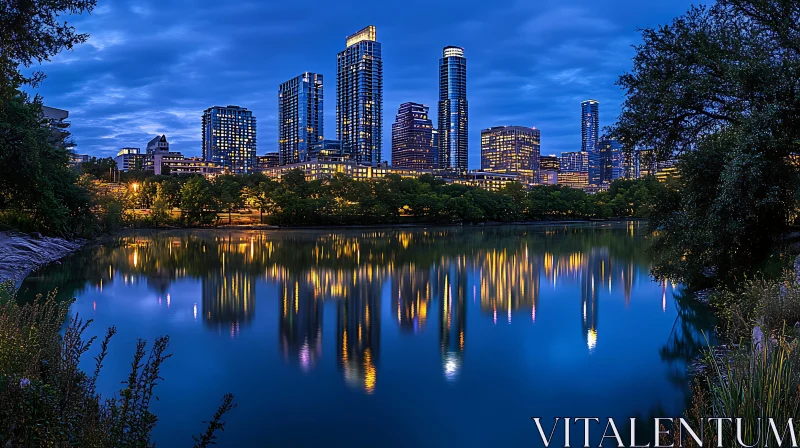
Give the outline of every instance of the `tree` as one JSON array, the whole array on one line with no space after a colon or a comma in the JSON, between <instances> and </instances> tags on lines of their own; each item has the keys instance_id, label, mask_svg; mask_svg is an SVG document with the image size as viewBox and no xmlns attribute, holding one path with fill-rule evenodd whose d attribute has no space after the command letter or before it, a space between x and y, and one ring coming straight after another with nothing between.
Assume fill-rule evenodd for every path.
<instances>
[{"instance_id":1,"label":"tree","mask_svg":"<svg viewBox=\"0 0 800 448\"><path fill-rule=\"evenodd\" d=\"M66 150L68 134L53 131L42 125L41 103L39 99L30 100L27 95L21 93L5 101L0 100L0 211L17 215L30 224L30 229L67 236L88 234L97 230L97 224L91 211L91 204L88 190L77 184L77 175L68 166L70 153Z\"/></svg>"},{"instance_id":2,"label":"tree","mask_svg":"<svg viewBox=\"0 0 800 448\"><path fill-rule=\"evenodd\" d=\"M24 76L19 67L30 67L35 63L43 63L65 49L69 49L78 44L85 42L88 38L88 34L80 34L62 18L69 14L81 14L93 11L97 0L8 0L0 3L0 81L0 97L7 98L16 96L18 88L24 85L37 85L45 76L40 72L35 72L30 76Z\"/></svg>"},{"instance_id":3,"label":"tree","mask_svg":"<svg viewBox=\"0 0 800 448\"><path fill-rule=\"evenodd\" d=\"M250 187L246 187L243 191L243 195L249 205L258 209L260 213L260 223L264 224L263 217L264 212L270 210L274 204L272 197L275 187L275 183L268 179L265 181L261 182L254 186Z\"/></svg>"},{"instance_id":4,"label":"tree","mask_svg":"<svg viewBox=\"0 0 800 448\"><path fill-rule=\"evenodd\" d=\"M242 187L235 176L225 175L220 177L216 180L215 185L222 210L228 212L228 223L230 224L232 220L231 215L233 211L237 211L242 207L243 203Z\"/></svg>"},{"instance_id":5,"label":"tree","mask_svg":"<svg viewBox=\"0 0 800 448\"><path fill-rule=\"evenodd\" d=\"M623 75L617 83L627 92L618 124L610 132L630 146L653 149L661 161L679 154L679 191L663 191L650 225L664 237L655 247L664 255L654 272L661 277L673 277L696 285L734 284L736 280L759 270L780 247L780 241L794 223L797 207L798 175L792 157L800 150L800 85L800 3L782 0L721 0L711 7L694 7L667 25L642 31L643 43L637 47L632 72Z\"/></svg>"},{"instance_id":6,"label":"tree","mask_svg":"<svg viewBox=\"0 0 800 448\"><path fill-rule=\"evenodd\" d=\"M181 188L181 204L182 216L185 223L189 225L202 224L209 224L213 223L217 216L214 210L214 201L211 190L212 186L208 180L201 176L195 176L188 179Z\"/></svg>"}]
</instances>

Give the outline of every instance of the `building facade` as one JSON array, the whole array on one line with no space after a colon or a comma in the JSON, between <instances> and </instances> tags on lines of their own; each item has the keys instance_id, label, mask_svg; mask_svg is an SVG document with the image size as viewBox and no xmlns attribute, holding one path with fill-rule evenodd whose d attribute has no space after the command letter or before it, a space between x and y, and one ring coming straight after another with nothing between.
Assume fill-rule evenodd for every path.
<instances>
[{"instance_id":1,"label":"building facade","mask_svg":"<svg viewBox=\"0 0 800 448\"><path fill-rule=\"evenodd\" d=\"M400 105L395 122L392 126L392 166L397 167L420 169L434 169L437 165L437 149L433 144L433 128L431 119L428 117L429 107L418 103L408 102Z\"/></svg>"},{"instance_id":2,"label":"building facade","mask_svg":"<svg viewBox=\"0 0 800 448\"><path fill-rule=\"evenodd\" d=\"M599 102L595 100L587 100L581 103L581 123L582 145L581 151L585 153L591 152L597 145L599 138Z\"/></svg>"},{"instance_id":3,"label":"building facade","mask_svg":"<svg viewBox=\"0 0 800 448\"><path fill-rule=\"evenodd\" d=\"M323 78L321 74L306 72L281 84L279 88L278 103L278 124L280 163L285 164L306 161L311 146L322 139L324 134L323 117Z\"/></svg>"},{"instance_id":4,"label":"building facade","mask_svg":"<svg viewBox=\"0 0 800 448\"><path fill-rule=\"evenodd\" d=\"M540 156L539 161L540 170L539 173L539 179L538 183L542 185L554 185L558 183L558 175L560 168L560 161L558 157L554 155L550 155L548 156Z\"/></svg>"},{"instance_id":5,"label":"building facade","mask_svg":"<svg viewBox=\"0 0 800 448\"><path fill-rule=\"evenodd\" d=\"M337 135L343 150L356 163L368 165L377 165L382 159L382 133L383 87L381 44L376 41L376 27L368 26L358 32L346 38L346 49L337 54L337 101L336 105Z\"/></svg>"},{"instance_id":6,"label":"building facade","mask_svg":"<svg viewBox=\"0 0 800 448\"><path fill-rule=\"evenodd\" d=\"M203 159L221 166L223 170L236 174L245 174L251 172L257 168L256 151L256 118L250 111L240 106L230 106L224 107L216 106L208 109L204 112L202 123L202 135Z\"/></svg>"},{"instance_id":7,"label":"building facade","mask_svg":"<svg viewBox=\"0 0 800 448\"><path fill-rule=\"evenodd\" d=\"M468 170L468 115L466 61L463 47L448 46L443 49L443 56L439 62L438 138L438 168L443 170L464 171Z\"/></svg>"},{"instance_id":8,"label":"building facade","mask_svg":"<svg viewBox=\"0 0 800 448\"><path fill-rule=\"evenodd\" d=\"M164 151L169 152L170 147L165 135L155 137L149 141L146 147L146 154L152 154L157 151Z\"/></svg>"},{"instance_id":9,"label":"building facade","mask_svg":"<svg viewBox=\"0 0 800 448\"><path fill-rule=\"evenodd\" d=\"M577 151L575 152L562 152L560 159L560 172L581 172L588 173L588 153L581 151Z\"/></svg>"},{"instance_id":10,"label":"building facade","mask_svg":"<svg viewBox=\"0 0 800 448\"><path fill-rule=\"evenodd\" d=\"M594 150L590 152L589 159L589 186L596 187L607 188L609 184L615 180L623 177L623 155L622 146L618 140L604 140L599 142Z\"/></svg>"},{"instance_id":11,"label":"building facade","mask_svg":"<svg viewBox=\"0 0 800 448\"><path fill-rule=\"evenodd\" d=\"M280 165L280 156L278 152L269 152L261 156L257 156L258 170L262 171L267 168L275 167Z\"/></svg>"},{"instance_id":12,"label":"building facade","mask_svg":"<svg viewBox=\"0 0 800 448\"><path fill-rule=\"evenodd\" d=\"M118 170L121 171L126 172L143 169L143 156L140 148L135 148L127 147L120 150L115 158Z\"/></svg>"},{"instance_id":13,"label":"building facade","mask_svg":"<svg viewBox=\"0 0 800 448\"><path fill-rule=\"evenodd\" d=\"M540 136L540 129L520 126L500 126L481 130L481 171L495 173L510 174L518 176L520 181L527 184L536 184L539 178Z\"/></svg>"}]
</instances>

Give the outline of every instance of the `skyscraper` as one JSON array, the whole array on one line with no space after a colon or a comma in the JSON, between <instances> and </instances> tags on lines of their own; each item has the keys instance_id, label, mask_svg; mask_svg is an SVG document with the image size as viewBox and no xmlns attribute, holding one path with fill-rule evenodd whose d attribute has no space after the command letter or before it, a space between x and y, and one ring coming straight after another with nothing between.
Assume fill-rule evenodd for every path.
<instances>
[{"instance_id":1,"label":"skyscraper","mask_svg":"<svg viewBox=\"0 0 800 448\"><path fill-rule=\"evenodd\" d=\"M620 142L612 139L598 142L595 149L589 153L589 185L599 187L606 187L615 180L623 177L623 162L624 156Z\"/></svg>"},{"instance_id":2,"label":"skyscraper","mask_svg":"<svg viewBox=\"0 0 800 448\"><path fill-rule=\"evenodd\" d=\"M539 129L520 126L500 126L481 130L481 169L488 172L518 175L522 183L533 184L537 182L539 174L540 140L540 133Z\"/></svg>"},{"instance_id":3,"label":"skyscraper","mask_svg":"<svg viewBox=\"0 0 800 448\"><path fill-rule=\"evenodd\" d=\"M595 100L587 100L581 103L582 112L581 113L582 137L582 152L587 153L593 150L596 146L598 142L599 124L599 102Z\"/></svg>"},{"instance_id":4,"label":"skyscraper","mask_svg":"<svg viewBox=\"0 0 800 448\"><path fill-rule=\"evenodd\" d=\"M360 164L376 164L382 160L382 111L383 101L382 90L383 84L382 69L381 44L376 41L376 27L368 26L347 38L346 43L347 47L337 55L337 104L336 108L337 124L337 135L342 145L342 150L349 155L350 159Z\"/></svg>"},{"instance_id":5,"label":"skyscraper","mask_svg":"<svg viewBox=\"0 0 800 448\"><path fill-rule=\"evenodd\" d=\"M539 158L540 166L538 183L542 185L554 185L558 183L558 175L560 168L560 162L558 157L554 155L550 155L548 156L540 156Z\"/></svg>"},{"instance_id":6,"label":"skyscraper","mask_svg":"<svg viewBox=\"0 0 800 448\"><path fill-rule=\"evenodd\" d=\"M433 145L433 125L428 115L429 107L418 103L408 102L400 105L395 122L392 126L392 166L405 168L420 169L432 169L436 167L437 160L436 149Z\"/></svg>"},{"instance_id":7,"label":"skyscraper","mask_svg":"<svg viewBox=\"0 0 800 448\"><path fill-rule=\"evenodd\" d=\"M458 171L466 171L468 167L468 105L466 95L466 61L463 48L452 46L446 46L443 51L443 55L439 63L439 90L438 113L439 148L439 168Z\"/></svg>"},{"instance_id":8,"label":"skyscraper","mask_svg":"<svg viewBox=\"0 0 800 448\"><path fill-rule=\"evenodd\" d=\"M280 164L298 163L306 161L311 146L323 139L323 78L321 74L306 72L281 84L279 88L278 111L278 121Z\"/></svg>"},{"instance_id":9,"label":"skyscraper","mask_svg":"<svg viewBox=\"0 0 800 448\"><path fill-rule=\"evenodd\" d=\"M235 174L245 174L255 170L257 166L256 153L256 119L251 112L245 108L230 105L226 107L216 106L205 110L202 121L202 136L203 156L204 160L217 163L225 170Z\"/></svg>"}]
</instances>

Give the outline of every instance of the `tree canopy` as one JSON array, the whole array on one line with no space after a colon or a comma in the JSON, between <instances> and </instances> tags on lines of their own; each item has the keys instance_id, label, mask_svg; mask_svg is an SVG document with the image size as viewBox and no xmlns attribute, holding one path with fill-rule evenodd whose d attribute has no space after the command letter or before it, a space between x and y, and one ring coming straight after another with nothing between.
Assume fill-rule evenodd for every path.
<instances>
[{"instance_id":1,"label":"tree canopy","mask_svg":"<svg viewBox=\"0 0 800 448\"><path fill-rule=\"evenodd\" d=\"M655 274L697 284L731 283L762 268L776 252L783 237L792 227L796 218L798 182L796 156L800 148L800 2L786 0L722 0L710 7L694 7L668 24L642 31L643 42L637 46L632 71L621 76L618 83L627 93L618 123L609 132L631 147L652 149L661 161L678 155L681 176L676 189L661 198L651 226L665 237L654 247L665 255Z\"/></svg>"}]
</instances>

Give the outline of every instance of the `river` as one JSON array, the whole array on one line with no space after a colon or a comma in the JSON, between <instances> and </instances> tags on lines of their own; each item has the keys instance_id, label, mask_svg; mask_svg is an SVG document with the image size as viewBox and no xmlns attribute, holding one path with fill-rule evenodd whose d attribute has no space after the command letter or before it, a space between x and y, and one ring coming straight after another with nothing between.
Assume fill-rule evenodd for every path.
<instances>
[{"instance_id":1,"label":"river","mask_svg":"<svg viewBox=\"0 0 800 448\"><path fill-rule=\"evenodd\" d=\"M86 335L102 337L109 325L118 327L97 388L105 395L116 393L127 375L137 339L170 335L172 357L166 361L153 410L160 418L153 437L160 446L192 446L191 435L201 432L225 392L233 392L238 406L230 415L218 446L343 446L366 447L421 446L541 446L532 417L616 417L678 416L687 404L689 381L685 363L704 345L711 323L675 283L653 281L648 274L652 264L645 224L634 222L552 225L260 231L196 230L129 233L103 245L87 248L28 277L20 288L22 297L57 288L61 297L76 297L71 312L94 320ZM84 357L84 368L92 371L97 345Z\"/></svg>"}]
</instances>

